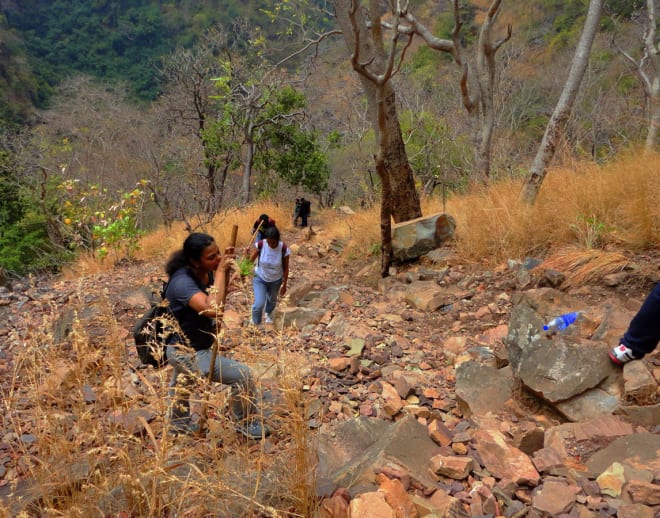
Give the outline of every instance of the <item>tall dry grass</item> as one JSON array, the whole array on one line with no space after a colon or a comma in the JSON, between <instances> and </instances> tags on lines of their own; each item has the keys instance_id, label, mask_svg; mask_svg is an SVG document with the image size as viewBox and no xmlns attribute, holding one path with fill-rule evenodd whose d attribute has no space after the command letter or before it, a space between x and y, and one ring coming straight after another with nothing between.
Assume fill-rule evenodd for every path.
<instances>
[{"instance_id":1,"label":"tall dry grass","mask_svg":"<svg viewBox=\"0 0 660 518\"><path fill-rule=\"evenodd\" d=\"M127 341L113 315L113 302L102 293L94 294L97 302L90 305L91 293L85 293L82 285L68 309L70 333L58 336L52 331L61 327L62 307L48 304L33 313L45 318L27 322L23 346L17 350L8 390L4 394L4 440L19 458L14 473L27 478L26 489L4 503L0 499L0 516L35 516L101 516L180 517L231 516L241 517L272 516L313 516L315 507L314 450L308 431L308 403L302 385L306 360L288 350L283 330L275 347L264 350L255 346L259 336L246 329L232 339L238 343L233 356L252 365L260 396L258 407L279 438L275 443L243 440L234 430L227 412L228 388L199 379L191 399L193 413L206 404L209 413L208 432L204 437L168 435L169 369L129 370ZM218 339L225 344L225 334L221 328Z\"/></svg>"},{"instance_id":2,"label":"tall dry grass","mask_svg":"<svg viewBox=\"0 0 660 518\"><path fill-rule=\"evenodd\" d=\"M631 153L603 166L585 162L568 167L550 168L536 202L532 207L521 203L519 197L523 181L519 178L502 179L487 187L473 186L467 193L450 195L446 203L446 210L457 222L454 245L460 257L467 261L498 263L507 259L528 256L546 256L567 247L606 250L611 247L631 252L660 246L660 154ZM314 210L310 220L314 232L313 240L339 241L346 251L345 258L355 260L379 253L380 231L378 206L365 209L355 209L355 214L348 215L333 209ZM238 252L249 245L253 222L262 213L269 214L283 231L292 230L292 206L271 202L259 202L249 207L220 214L209 224L198 229L214 236L222 248L228 244L232 226L238 225ZM159 229L142 238L137 258L146 260L161 259L180 246L187 233L182 224L169 229ZM423 211L425 215L443 211L443 201L436 196L422 199ZM104 266L88 258L84 271L92 271L112 266L112 260L107 260Z\"/></svg>"},{"instance_id":3,"label":"tall dry grass","mask_svg":"<svg viewBox=\"0 0 660 518\"><path fill-rule=\"evenodd\" d=\"M468 195L452 197L448 203L448 211L457 221L456 244L459 254L467 259L497 262L510 258L521 258L527 255L547 255L568 247L587 249L606 249L613 247L622 250L637 250L657 247L660 243L660 168L657 154L652 156L628 155L602 167L592 164L579 164L575 169L557 168L549 170L535 205L530 207L520 203L518 198L522 185L521 180L508 180L500 182L487 189L474 188ZM435 206L430 202L429 210L434 210Z\"/></svg>"},{"instance_id":4,"label":"tall dry grass","mask_svg":"<svg viewBox=\"0 0 660 518\"><path fill-rule=\"evenodd\" d=\"M457 222L453 244L460 259L493 265L509 259L520 259L526 256L549 257L556 253L565 254L567 249L597 250L604 254L656 248L660 245L660 158L658 154L644 155L640 154L626 154L616 161L603 166L583 162L572 168L552 168L547 175L535 205L529 206L518 201L523 182L520 178L503 179L487 187L473 186L467 193L450 195L446 203L446 210ZM363 257L375 251L380 240L379 208L375 207L349 217L335 213L324 219L324 238L335 238L346 242L350 257ZM423 213L427 215L445 210L441 198L423 198Z\"/></svg>"},{"instance_id":5,"label":"tall dry grass","mask_svg":"<svg viewBox=\"0 0 660 518\"><path fill-rule=\"evenodd\" d=\"M629 267L631 253L660 247L660 163L658 154L631 153L603 166L587 163L549 169L536 203L532 206L521 203L518 197L524 182L519 178L504 179L489 186L473 186L467 193L450 195L445 205L440 197L429 197L422 200L424 215L447 211L456 221L456 233L450 245L461 260L493 267L509 259L520 260L528 256L544 259L544 267L558 269L566 274L566 285L580 286ZM325 237L338 239L346 243L345 261L359 260L379 253L379 207L349 216L334 213L325 219ZM658 276L654 265L642 265L648 272L647 277Z\"/></svg>"}]
</instances>

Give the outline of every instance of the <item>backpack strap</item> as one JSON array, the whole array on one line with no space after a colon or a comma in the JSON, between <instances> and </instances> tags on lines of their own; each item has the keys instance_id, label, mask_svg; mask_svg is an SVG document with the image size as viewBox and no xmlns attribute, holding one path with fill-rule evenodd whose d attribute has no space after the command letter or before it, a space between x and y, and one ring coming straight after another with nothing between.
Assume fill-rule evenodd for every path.
<instances>
[{"instance_id":1,"label":"backpack strap","mask_svg":"<svg viewBox=\"0 0 660 518\"><path fill-rule=\"evenodd\" d=\"M161 289L159 293L161 297L161 300L164 300L166 297L166 292L169 282L164 280L163 282L162 280L162 285Z\"/></svg>"}]
</instances>

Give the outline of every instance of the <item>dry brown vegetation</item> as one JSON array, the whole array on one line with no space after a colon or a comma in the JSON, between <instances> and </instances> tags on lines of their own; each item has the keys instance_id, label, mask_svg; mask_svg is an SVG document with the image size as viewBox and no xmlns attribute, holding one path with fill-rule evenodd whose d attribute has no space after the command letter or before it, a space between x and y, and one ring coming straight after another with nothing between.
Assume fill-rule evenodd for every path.
<instances>
[{"instance_id":1,"label":"dry brown vegetation","mask_svg":"<svg viewBox=\"0 0 660 518\"><path fill-rule=\"evenodd\" d=\"M40 490L33 503L39 516L100 516L100 509L132 510L131 516L312 516L315 504L314 491L313 434L308 430L305 391L306 359L287 350L286 333L280 332L280 346L272 353L253 352L249 336L234 337L238 357L256 367L265 394L275 381L279 395L270 404L279 423L278 440L268 452L264 443L238 440L225 417L225 391L201 383L196 405L207 403L211 416L207 438L167 437L161 420L154 426L127 401L146 400L155 413L166 417L168 380L165 371L137 370L126 375L126 335L113 316L113 302L100 290L92 295L102 303L91 308L88 293L73 293L72 333L56 336L63 309L56 299L43 309L44 323L28 314L24 335L9 337L21 345L3 394L5 441L21 459L14 476L30 476ZM660 180L656 157L629 156L602 167L581 163L572 168L551 171L534 208L518 204L521 181L510 180L449 198L446 209L457 221L457 234L452 246L462 261L492 265L533 254L572 274L573 285L587 283L596 275L614 272L627 264L629 254L660 246ZM335 210L313 211L308 239L337 240L343 248L345 264L364 263L366 256L378 253L378 207L347 216ZM228 245L231 225L239 225L238 249L248 246L253 220L265 211L287 230L291 225L291 204L272 202L221 215L204 230L214 235L222 246ZM138 259L161 266L165 257L179 246L185 235L184 228L161 229L144 237ZM111 261L102 264L85 258L67 274L70 281L109 268ZM424 214L443 211L441 200L425 199ZM90 320L104 330L103 336L90 335ZM17 441L28 428L35 437ZM138 385L146 387L146 395L135 390Z\"/></svg>"},{"instance_id":2,"label":"dry brown vegetation","mask_svg":"<svg viewBox=\"0 0 660 518\"><path fill-rule=\"evenodd\" d=\"M503 180L487 188L475 185L468 193L451 195L446 204L446 211L454 217L457 224L456 239L453 245L463 260L496 264L510 258L520 258L529 255L548 257L554 253L565 254L562 249L576 247L580 250L636 251L660 246L660 175L658 154L644 155L640 154L626 155L603 166L587 162L554 169L548 174L535 206L530 207L518 201L522 183L520 179ZM323 228L323 240L339 240L346 250L345 259L350 260L379 252L379 207L375 206L348 216L332 209L314 210L311 218L312 228ZM228 246L231 226L238 225L237 249L240 253L249 243L252 224L259 214L266 213L275 219L281 229L292 227L292 201L286 200L258 203L248 210L234 209L218 215L212 223L199 229L215 236L221 247ZM185 228L181 225L172 229L160 229L145 236L135 257L144 260L163 260L181 244L186 234ZM83 259L72 269L76 276L82 271L92 272L112 267L112 257L103 264L91 258ZM423 212L427 215L445 210L441 199L434 197L423 199Z\"/></svg>"},{"instance_id":3,"label":"dry brown vegetation","mask_svg":"<svg viewBox=\"0 0 660 518\"><path fill-rule=\"evenodd\" d=\"M597 249L602 257L609 251L613 252L612 259L620 262L621 253L657 248L660 244L660 176L657 155L647 157L630 155L603 166L586 163L578 164L573 168L556 168L549 173L536 204L531 207L520 203L518 199L522 183L519 179L504 180L487 188L475 187L468 194L451 196L447 202L446 210L457 222L456 239L453 245L462 260L494 265L511 258L520 259L530 255L548 259L555 254L565 256L566 249L582 251L591 256ZM349 218L335 216L324 224L325 235L349 242L350 255L361 257L379 240L378 208L374 207L371 211L361 212ZM443 211L442 201L437 198L423 200L424 215Z\"/></svg>"},{"instance_id":4,"label":"dry brown vegetation","mask_svg":"<svg viewBox=\"0 0 660 518\"><path fill-rule=\"evenodd\" d=\"M165 516L312 516L314 469L311 455L313 438L307 433L307 405L302 384L305 359L287 351L284 339L276 351L253 353L249 334L240 337L234 354L254 367L261 395L269 394L269 380L277 379L277 398L260 401L260 408L277 422L277 434L284 439L268 443L241 440L226 416L226 390L200 379L191 403L198 413L203 404L207 405L210 418L206 437L167 435L167 419L169 370L127 370L126 339L113 315L112 301L106 299L93 308L83 302L90 294L79 293L70 333L66 338L56 336L62 309L55 306L45 309L44 318L28 324L30 334L22 337L25 347L18 350L3 399L5 405L4 440L21 460L3 482L10 484L2 494L15 493L3 502L14 503L5 507L0 499L0 516L14 516L21 500L32 502L24 516L103 516L112 511L112 516L160 517ZM78 314L91 310L96 314L91 320ZM104 329L103 336L92 336L92 330ZM27 476L27 488L18 482Z\"/></svg>"}]
</instances>

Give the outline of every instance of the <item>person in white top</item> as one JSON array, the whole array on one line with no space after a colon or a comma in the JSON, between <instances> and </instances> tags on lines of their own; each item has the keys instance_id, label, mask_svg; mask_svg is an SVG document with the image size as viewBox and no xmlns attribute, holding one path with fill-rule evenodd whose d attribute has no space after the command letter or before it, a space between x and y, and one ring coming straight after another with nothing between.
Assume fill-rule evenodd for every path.
<instances>
[{"instance_id":1,"label":"person in white top","mask_svg":"<svg viewBox=\"0 0 660 518\"><path fill-rule=\"evenodd\" d=\"M264 232L264 239L256 242L250 257L251 262L257 261L254 273L253 282L254 302L252 306L252 324L261 325L262 315L265 310L265 323L272 323L272 315L277 303L278 295L284 296L286 294L289 271L289 261L290 251L287 245L280 240L280 233L276 226L270 226Z\"/></svg>"}]
</instances>

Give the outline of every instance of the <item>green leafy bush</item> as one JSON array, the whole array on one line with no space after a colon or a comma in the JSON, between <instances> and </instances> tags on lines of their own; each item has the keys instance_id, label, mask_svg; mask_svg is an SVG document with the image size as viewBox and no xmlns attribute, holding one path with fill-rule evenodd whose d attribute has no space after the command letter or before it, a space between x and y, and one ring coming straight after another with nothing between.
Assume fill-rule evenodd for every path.
<instances>
[{"instance_id":1,"label":"green leafy bush","mask_svg":"<svg viewBox=\"0 0 660 518\"><path fill-rule=\"evenodd\" d=\"M253 273L253 269L254 265L249 259L248 257L244 256L236 261L236 265L238 269L238 272L241 277L250 277Z\"/></svg>"},{"instance_id":2,"label":"green leafy bush","mask_svg":"<svg viewBox=\"0 0 660 518\"><path fill-rule=\"evenodd\" d=\"M139 227L139 222L147 196L143 188L143 181L130 192L113 194L93 184L87 188L82 187L77 180L67 180L59 186L63 199L62 220L67 229L72 243L78 248L89 249L103 260L112 251L117 262L124 258L131 259L139 246L139 239L143 233Z\"/></svg>"},{"instance_id":3,"label":"green leafy bush","mask_svg":"<svg viewBox=\"0 0 660 518\"><path fill-rule=\"evenodd\" d=\"M44 214L36 211L29 211L16 223L0 228L0 265L7 270L19 275L24 275L32 272L49 271L58 271L63 263L71 260L73 256L68 250L54 248L47 231L47 220Z\"/></svg>"}]
</instances>

